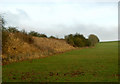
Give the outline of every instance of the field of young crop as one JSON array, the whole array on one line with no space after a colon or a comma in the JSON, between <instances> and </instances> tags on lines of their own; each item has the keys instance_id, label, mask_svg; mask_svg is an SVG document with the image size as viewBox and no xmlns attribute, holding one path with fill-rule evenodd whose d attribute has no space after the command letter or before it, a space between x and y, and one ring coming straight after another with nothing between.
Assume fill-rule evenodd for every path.
<instances>
[{"instance_id":1,"label":"field of young crop","mask_svg":"<svg viewBox=\"0 0 120 84\"><path fill-rule=\"evenodd\" d=\"M103 42L105 43L101 43L97 44L97 46L93 48L86 48L73 50L68 52L40 59L36 59L32 60L24 61L16 63L8 64L9 65L4 65L2 69L2 74L3 82L117 82L118 80L118 42Z\"/></svg>"}]
</instances>

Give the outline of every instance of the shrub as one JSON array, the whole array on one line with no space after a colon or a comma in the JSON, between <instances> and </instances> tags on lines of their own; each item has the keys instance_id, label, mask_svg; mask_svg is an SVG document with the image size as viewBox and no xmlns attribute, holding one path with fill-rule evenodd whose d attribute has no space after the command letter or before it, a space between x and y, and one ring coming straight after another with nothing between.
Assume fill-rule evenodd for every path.
<instances>
[{"instance_id":1,"label":"shrub","mask_svg":"<svg viewBox=\"0 0 120 84\"><path fill-rule=\"evenodd\" d=\"M7 30L7 31L12 33L19 32L19 30L15 27L9 27Z\"/></svg>"},{"instance_id":2,"label":"shrub","mask_svg":"<svg viewBox=\"0 0 120 84\"><path fill-rule=\"evenodd\" d=\"M47 35L43 34L40 34L39 37L46 37L47 39Z\"/></svg>"},{"instance_id":3,"label":"shrub","mask_svg":"<svg viewBox=\"0 0 120 84\"><path fill-rule=\"evenodd\" d=\"M48 37L51 38L56 39L56 37L52 36Z\"/></svg>"},{"instance_id":4,"label":"shrub","mask_svg":"<svg viewBox=\"0 0 120 84\"><path fill-rule=\"evenodd\" d=\"M29 35L37 37L46 37L46 38L48 37L44 34L39 34L38 32L32 31L28 33L30 34Z\"/></svg>"},{"instance_id":5,"label":"shrub","mask_svg":"<svg viewBox=\"0 0 120 84\"><path fill-rule=\"evenodd\" d=\"M99 41L98 37L96 35L92 34L90 36L89 34L89 39L88 39L90 43L91 46L95 46L95 43L96 45Z\"/></svg>"},{"instance_id":6,"label":"shrub","mask_svg":"<svg viewBox=\"0 0 120 84\"><path fill-rule=\"evenodd\" d=\"M32 31L28 33L30 34L28 35L37 36L38 36L37 32L33 31Z\"/></svg>"},{"instance_id":7,"label":"shrub","mask_svg":"<svg viewBox=\"0 0 120 84\"><path fill-rule=\"evenodd\" d=\"M65 39L67 43L73 46L75 46L74 43L74 37L71 33L70 35L65 36Z\"/></svg>"},{"instance_id":8,"label":"shrub","mask_svg":"<svg viewBox=\"0 0 120 84\"><path fill-rule=\"evenodd\" d=\"M90 46L90 42L87 38L85 41L87 42L85 42L86 44L84 45L89 46Z\"/></svg>"},{"instance_id":9,"label":"shrub","mask_svg":"<svg viewBox=\"0 0 120 84\"><path fill-rule=\"evenodd\" d=\"M84 43L81 38L77 37L75 38L74 39L74 46L77 47L83 47L84 45Z\"/></svg>"},{"instance_id":10,"label":"shrub","mask_svg":"<svg viewBox=\"0 0 120 84\"><path fill-rule=\"evenodd\" d=\"M75 47L80 47L89 46L90 42L89 44L88 38L87 40L83 35L77 33L73 35L74 34L72 34L65 36L65 39L67 43Z\"/></svg>"}]
</instances>

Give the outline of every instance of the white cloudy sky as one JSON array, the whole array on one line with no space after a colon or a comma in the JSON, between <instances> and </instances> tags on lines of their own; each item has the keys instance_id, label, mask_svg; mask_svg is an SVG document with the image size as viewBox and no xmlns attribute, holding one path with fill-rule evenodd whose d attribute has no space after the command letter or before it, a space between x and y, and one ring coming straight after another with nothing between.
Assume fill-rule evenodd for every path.
<instances>
[{"instance_id":1,"label":"white cloudy sky","mask_svg":"<svg viewBox=\"0 0 120 84\"><path fill-rule=\"evenodd\" d=\"M84 2L81 0L37 0L0 0L0 13L2 13L3 14L8 26L15 26L19 28L20 29L24 29L29 32L29 31L33 30L38 32L40 33L44 33L49 36L52 35L59 37L63 37L68 34L73 33L73 34L77 32L78 33L82 34L86 37L88 37L89 34L93 34L97 35L100 39L102 41L117 40L118 38L118 4L117 0L111 0L107 1L103 0L85 0Z\"/></svg>"}]
</instances>

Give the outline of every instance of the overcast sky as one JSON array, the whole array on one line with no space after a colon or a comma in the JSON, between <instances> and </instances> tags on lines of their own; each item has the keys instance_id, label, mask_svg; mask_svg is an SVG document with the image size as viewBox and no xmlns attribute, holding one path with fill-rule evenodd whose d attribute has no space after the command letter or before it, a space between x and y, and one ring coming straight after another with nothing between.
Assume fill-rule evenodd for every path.
<instances>
[{"instance_id":1,"label":"overcast sky","mask_svg":"<svg viewBox=\"0 0 120 84\"><path fill-rule=\"evenodd\" d=\"M39 33L43 33L49 36L52 35L62 38L64 35L71 34L69 33L75 34L76 32L82 34L86 37L87 37L91 34L94 34L98 36L101 41L105 41L118 40L118 4L117 0L108 0L110 1L104 0L91 0L91 2L87 0L85 0L83 3L83 0L39 0L0 0L0 13L4 13L4 17L7 23L7 26L15 26L19 28L20 30L23 29L24 29L29 32L29 31L33 30L39 32Z\"/></svg>"}]
</instances>

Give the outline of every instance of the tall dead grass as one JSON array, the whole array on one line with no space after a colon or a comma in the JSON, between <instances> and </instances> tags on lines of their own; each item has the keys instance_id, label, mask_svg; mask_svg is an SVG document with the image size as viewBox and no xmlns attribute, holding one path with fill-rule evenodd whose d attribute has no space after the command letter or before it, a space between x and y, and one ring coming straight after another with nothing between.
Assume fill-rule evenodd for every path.
<instances>
[{"instance_id":1,"label":"tall dead grass","mask_svg":"<svg viewBox=\"0 0 120 84\"><path fill-rule=\"evenodd\" d=\"M54 39L50 38L46 38L32 37L28 36L30 35L25 35L21 33L9 33L8 37L3 49L4 49L4 53L2 55L3 64L5 64L13 62L17 62L23 60L38 58L40 58L52 55L56 53L59 53L67 51L72 49L75 47L73 47L68 44L67 44L65 40Z\"/></svg>"}]
</instances>

